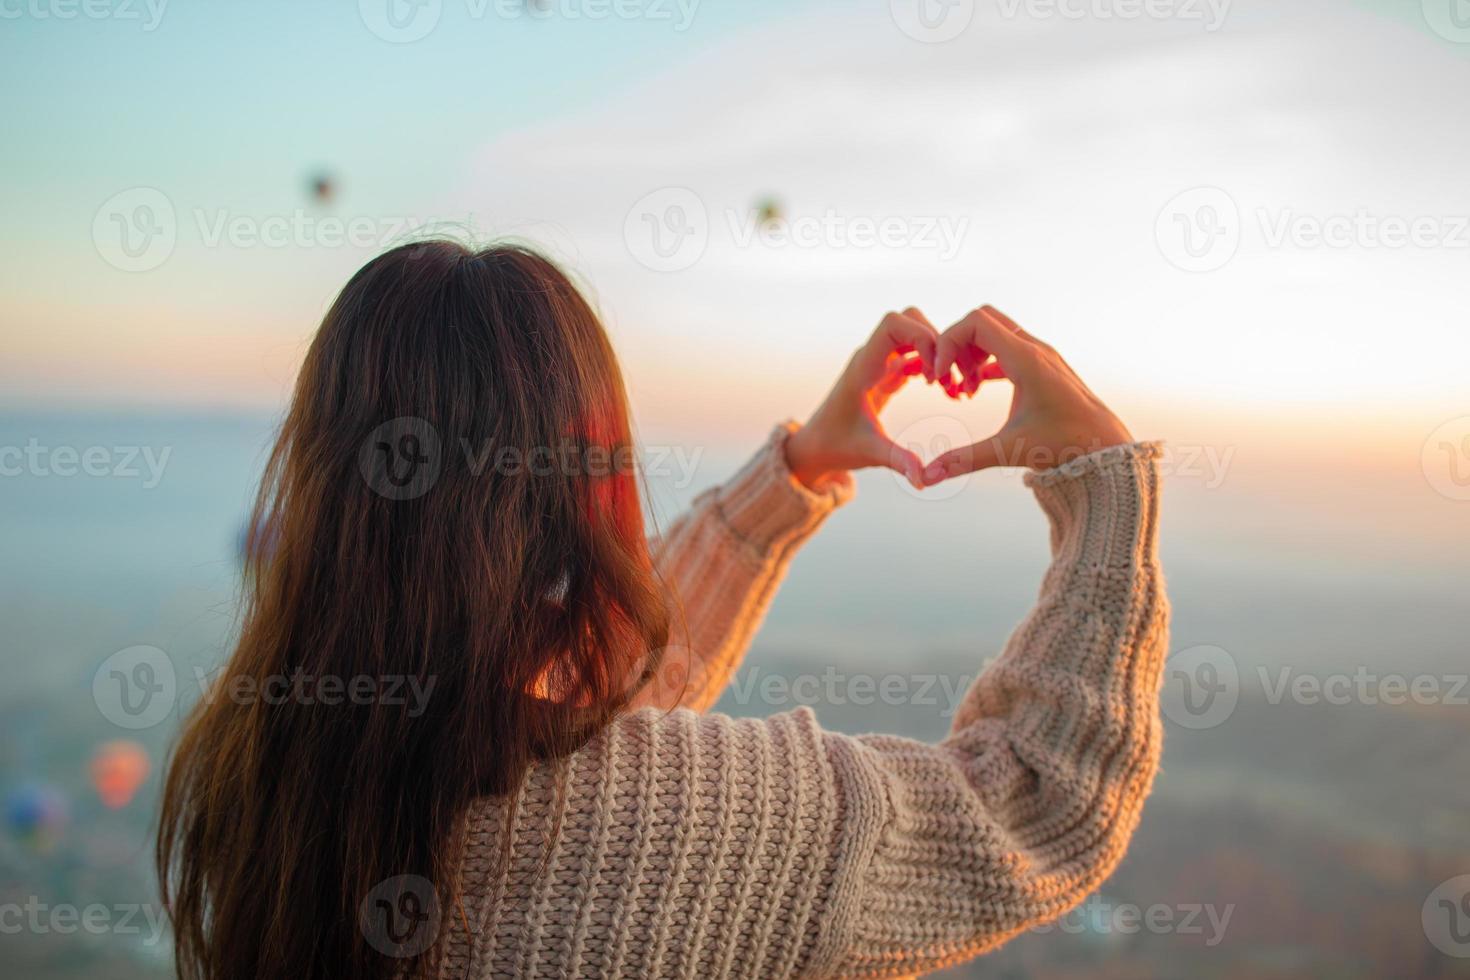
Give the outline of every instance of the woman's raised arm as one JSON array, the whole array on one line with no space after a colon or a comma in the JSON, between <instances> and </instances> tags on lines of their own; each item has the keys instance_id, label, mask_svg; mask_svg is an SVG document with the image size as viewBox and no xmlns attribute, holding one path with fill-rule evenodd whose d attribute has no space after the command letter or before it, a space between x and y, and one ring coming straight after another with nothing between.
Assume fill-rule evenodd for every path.
<instances>
[{"instance_id":1,"label":"woman's raised arm","mask_svg":"<svg viewBox=\"0 0 1470 980\"><path fill-rule=\"evenodd\" d=\"M1052 557L1037 604L962 701L949 738L935 746L884 736L828 740L851 819L873 828L854 842L850 887L862 898L851 905L828 968L839 976L886 976L932 969L968 958L1063 913L1094 891L1121 859L1156 770L1162 743L1157 694L1167 646L1168 607L1157 556L1158 446L1133 442L1127 430L1053 349L989 306L969 314L939 339L937 373L952 393L973 392L984 379L1009 377L1016 387L1008 420L993 438L946 454L925 469L927 484L984 467L1028 462L1035 470L1026 478L1050 522ZM951 382L950 364L961 365L959 383Z\"/></svg>"},{"instance_id":2,"label":"woman's raised arm","mask_svg":"<svg viewBox=\"0 0 1470 980\"><path fill-rule=\"evenodd\" d=\"M821 406L805 426L781 425L754 458L728 482L703 494L652 548L655 564L667 586L673 607L673 634L668 648L660 652L651 681L638 695L637 706L688 707L702 711L717 701L740 662L793 556L834 508L852 497L850 470L873 466L889 466L920 486L922 466L915 455L894 445L884 433L877 415L892 395L917 374L932 378L937 332L914 310L886 315L868 341L856 352Z\"/></svg>"},{"instance_id":3,"label":"woman's raised arm","mask_svg":"<svg viewBox=\"0 0 1470 980\"><path fill-rule=\"evenodd\" d=\"M1135 828L1162 750L1157 696L1167 645L1168 608L1156 550L1158 486L1157 446L1133 442L1104 449L1027 479L1051 523L1053 557L1037 604L964 697L948 738L935 746L889 736L828 737L827 744L856 831L848 886L855 896L824 972L839 976L893 976L935 969L991 949L1021 931L1048 922L1084 900L1115 869Z\"/></svg>"},{"instance_id":4,"label":"woman's raised arm","mask_svg":"<svg viewBox=\"0 0 1470 980\"><path fill-rule=\"evenodd\" d=\"M685 707L704 712L718 700L746 651L794 555L833 510L852 496L852 480L845 477L825 482L820 490L810 490L794 478L786 460L786 446L797 424L789 422L777 427L765 444L728 482L704 492L651 548L657 570L668 591L672 617L670 645L655 654L650 681L639 693L634 706Z\"/></svg>"}]
</instances>

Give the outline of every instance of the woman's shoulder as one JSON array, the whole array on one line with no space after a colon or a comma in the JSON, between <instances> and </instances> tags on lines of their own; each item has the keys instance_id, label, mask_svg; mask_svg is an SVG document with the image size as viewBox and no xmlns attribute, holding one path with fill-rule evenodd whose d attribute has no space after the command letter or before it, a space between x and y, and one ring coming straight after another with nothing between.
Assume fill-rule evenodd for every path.
<instances>
[{"instance_id":1,"label":"woman's shoulder","mask_svg":"<svg viewBox=\"0 0 1470 980\"><path fill-rule=\"evenodd\" d=\"M762 718L736 718L725 714L647 707L620 715L568 758L536 765L528 773L521 791L501 801L501 808L514 802L519 808L552 809L560 813L609 807L620 813L632 806L644 811L703 805L707 798L734 801L747 795L776 800L787 794L799 794L806 806L819 807L831 792L829 785L834 781L832 741L843 738L824 731L813 712L807 707Z\"/></svg>"}]
</instances>

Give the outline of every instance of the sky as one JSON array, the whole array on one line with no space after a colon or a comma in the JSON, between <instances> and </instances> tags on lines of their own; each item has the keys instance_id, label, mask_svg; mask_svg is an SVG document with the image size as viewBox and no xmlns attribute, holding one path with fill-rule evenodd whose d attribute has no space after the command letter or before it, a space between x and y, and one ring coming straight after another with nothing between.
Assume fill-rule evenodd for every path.
<instances>
[{"instance_id":1,"label":"sky","mask_svg":"<svg viewBox=\"0 0 1470 980\"><path fill-rule=\"evenodd\" d=\"M0 76L8 89L0 191L0 405L39 410L91 407L278 410L313 329L345 278L374 254L430 226L469 238L529 240L570 266L593 296L622 352L641 431L736 441L758 434L774 418L805 415L885 310L917 304L942 326L982 302L994 303L1061 349L1084 377L1142 429L1194 444L1251 444L1261 462L1324 446L1369 468L1410 465L1443 423L1464 431L1470 217L1470 26L1462 0L1362 3L1332 0L873 0L855 3L682 0L532 0L536 17L511 0L375 0L327 5L97 1L81 15L64 0L0 0ZM892 429L936 424L981 435L1005 410L998 391L957 412L923 391L904 393ZM338 182L331 204L312 202L306 184L320 170ZM762 232L751 216L768 199L787 220Z\"/></svg>"}]
</instances>

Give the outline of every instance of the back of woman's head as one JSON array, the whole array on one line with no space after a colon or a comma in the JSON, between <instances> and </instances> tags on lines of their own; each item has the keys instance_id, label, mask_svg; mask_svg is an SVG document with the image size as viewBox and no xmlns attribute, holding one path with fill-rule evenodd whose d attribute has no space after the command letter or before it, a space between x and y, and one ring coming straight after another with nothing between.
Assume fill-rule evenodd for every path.
<instances>
[{"instance_id":1,"label":"back of woman's head","mask_svg":"<svg viewBox=\"0 0 1470 980\"><path fill-rule=\"evenodd\" d=\"M624 390L613 352L595 314L560 269L528 250L435 242L399 247L368 263L344 288L314 338L265 474L248 541L244 618L236 651L187 722L165 784L158 863L175 928L180 974L189 978L375 976L434 969L434 947L418 954L423 936L375 935L363 905L401 899L403 875L430 884L444 915L456 914L457 826L474 797L511 792L530 765L572 752L622 708L647 651L663 647L669 626L644 542Z\"/></svg>"}]
</instances>

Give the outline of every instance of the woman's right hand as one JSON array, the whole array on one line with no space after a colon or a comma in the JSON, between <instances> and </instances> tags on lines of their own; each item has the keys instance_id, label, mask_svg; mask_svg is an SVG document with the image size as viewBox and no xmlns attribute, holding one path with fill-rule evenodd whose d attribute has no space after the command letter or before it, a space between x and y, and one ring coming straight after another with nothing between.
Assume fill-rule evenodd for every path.
<instances>
[{"instance_id":1,"label":"woman's right hand","mask_svg":"<svg viewBox=\"0 0 1470 980\"><path fill-rule=\"evenodd\" d=\"M984 380L1007 378L1015 385L1009 416L999 431L988 439L944 453L926 466L922 477L925 486L988 467L1026 465L1041 471L1102 448L1134 441L1127 428L1078 377L1054 349L1035 338L992 306L978 308L943 333L936 344L934 371L951 395L973 394ZM958 367L962 380L952 381L951 366Z\"/></svg>"},{"instance_id":2,"label":"woman's right hand","mask_svg":"<svg viewBox=\"0 0 1470 980\"><path fill-rule=\"evenodd\" d=\"M878 417L889 400L910 378L922 374L927 381L934 377L933 362L938 333L921 312L912 307L901 313L887 313L868 342L854 354L833 388L811 419L788 439L786 446L787 461L795 477L809 488L819 486L837 474L866 467L888 467L905 476L916 489L922 487L922 461L910 450L896 445L886 433Z\"/></svg>"}]
</instances>

